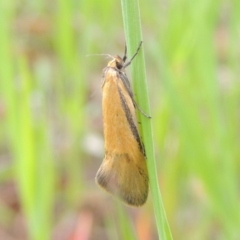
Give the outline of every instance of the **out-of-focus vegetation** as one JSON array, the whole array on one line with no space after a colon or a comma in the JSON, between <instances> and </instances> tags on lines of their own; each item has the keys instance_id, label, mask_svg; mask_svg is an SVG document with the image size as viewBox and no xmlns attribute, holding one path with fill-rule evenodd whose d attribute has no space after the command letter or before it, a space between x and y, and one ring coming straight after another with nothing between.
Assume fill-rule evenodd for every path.
<instances>
[{"instance_id":1,"label":"out-of-focus vegetation","mask_svg":"<svg viewBox=\"0 0 240 240\"><path fill-rule=\"evenodd\" d=\"M94 176L102 160L104 152L103 146L101 108L101 72L108 60L103 57L85 55L103 53L123 55L125 41L120 1L64 1L6 1L0 0L0 239L8 240L87 239L133 239L150 240L158 239L155 224L151 193L145 206L139 209L133 209L115 203L114 199L95 185ZM240 1L189 0L155 1L140 1L145 58L160 187L167 216L174 239L185 240L220 239L240 239L240 213L239 178L240 160L240 119L239 115L240 95Z\"/></svg>"}]
</instances>

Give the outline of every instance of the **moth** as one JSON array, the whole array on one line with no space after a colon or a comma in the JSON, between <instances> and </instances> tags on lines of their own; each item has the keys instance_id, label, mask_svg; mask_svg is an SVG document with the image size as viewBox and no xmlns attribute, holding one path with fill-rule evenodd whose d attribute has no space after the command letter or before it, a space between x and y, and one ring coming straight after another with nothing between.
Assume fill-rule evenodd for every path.
<instances>
[{"instance_id":1,"label":"moth","mask_svg":"<svg viewBox=\"0 0 240 240\"><path fill-rule=\"evenodd\" d=\"M112 59L103 70L102 95L102 102L103 122L105 145L105 156L101 165L96 175L96 182L103 188L110 193L117 196L126 203L133 206L141 206L146 202L148 194L148 182L149 182L146 159L145 149L138 130L138 123L136 118L135 109L138 109L145 115L138 106L134 98L127 75L126 76L125 70L131 63L138 53L141 47L142 42L140 42L138 49L129 62L126 62L127 56L127 47L125 47L125 52L123 58L118 56L112 57Z\"/></svg>"}]
</instances>

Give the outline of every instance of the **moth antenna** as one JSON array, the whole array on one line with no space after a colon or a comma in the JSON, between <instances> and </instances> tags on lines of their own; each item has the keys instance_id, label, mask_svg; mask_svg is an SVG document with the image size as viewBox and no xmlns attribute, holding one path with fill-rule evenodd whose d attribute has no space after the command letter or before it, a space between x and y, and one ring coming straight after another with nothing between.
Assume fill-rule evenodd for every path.
<instances>
[{"instance_id":1,"label":"moth antenna","mask_svg":"<svg viewBox=\"0 0 240 240\"><path fill-rule=\"evenodd\" d=\"M116 58L109 54L88 54L90 55L86 55L86 57L97 56L106 56L110 58L114 59Z\"/></svg>"}]
</instances>

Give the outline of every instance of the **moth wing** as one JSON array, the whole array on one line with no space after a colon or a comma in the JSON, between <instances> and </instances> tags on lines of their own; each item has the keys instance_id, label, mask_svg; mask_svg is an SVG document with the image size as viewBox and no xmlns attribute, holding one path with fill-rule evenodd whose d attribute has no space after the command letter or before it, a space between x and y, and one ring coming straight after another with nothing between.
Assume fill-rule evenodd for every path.
<instances>
[{"instance_id":1,"label":"moth wing","mask_svg":"<svg viewBox=\"0 0 240 240\"><path fill-rule=\"evenodd\" d=\"M144 155L138 156L139 158L138 160L139 164L135 162L131 155L125 154L106 154L102 164L97 173L96 178L97 183L107 191L112 194L117 196L125 202L130 205L139 206L143 205L146 201L148 194L148 175Z\"/></svg>"}]
</instances>

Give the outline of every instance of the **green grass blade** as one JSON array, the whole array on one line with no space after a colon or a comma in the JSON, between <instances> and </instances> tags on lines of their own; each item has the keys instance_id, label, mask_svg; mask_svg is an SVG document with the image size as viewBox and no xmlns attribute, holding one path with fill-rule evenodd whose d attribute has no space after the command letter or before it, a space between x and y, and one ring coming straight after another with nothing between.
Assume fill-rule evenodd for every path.
<instances>
[{"instance_id":1,"label":"green grass blade","mask_svg":"<svg viewBox=\"0 0 240 240\"><path fill-rule=\"evenodd\" d=\"M140 115L143 137L145 145L147 157L148 157L147 162L149 174L150 188L151 189L153 202L157 228L158 230L159 238L163 240L168 239L172 239L170 229L167 221L165 212L160 192L158 181L155 159L153 143L152 132L152 126L151 121L144 116ZM142 39L139 5L137 0L122 0L122 9L124 25L125 32L128 49L128 57L133 56L134 51L136 51L137 47ZM131 67L132 73L133 84L136 96L137 101L140 107L147 113L151 112L150 111L147 88L146 77L145 65L143 53L143 47L142 49L137 57L133 62Z\"/></svg>"}]
</instances>

